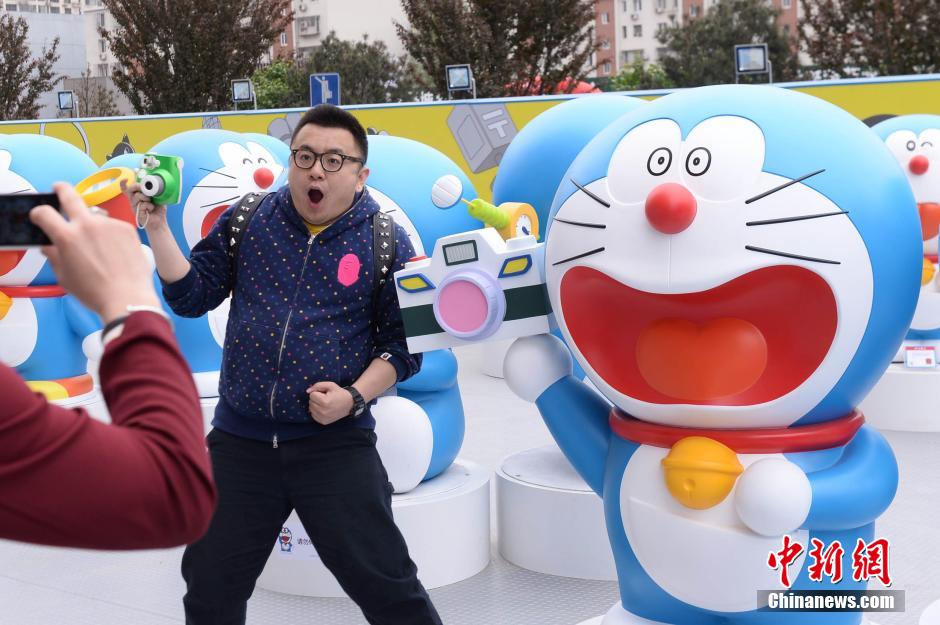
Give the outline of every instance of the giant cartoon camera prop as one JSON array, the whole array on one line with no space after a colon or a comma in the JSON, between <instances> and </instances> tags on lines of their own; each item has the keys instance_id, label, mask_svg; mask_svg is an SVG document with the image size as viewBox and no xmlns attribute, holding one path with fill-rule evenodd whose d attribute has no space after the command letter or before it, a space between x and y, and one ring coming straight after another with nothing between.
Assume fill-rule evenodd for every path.
<instances>
[{"instance_id":1,"label":"giant cartoon camera prop","mask_svg":"<svg viewBox=\"0 0 940 625\"><path fill-rule=\"evenodd\" d=\"M154 204L165 205L171 205L178 204L181 200L183 159L179 157L147 153L142 160L137 176L143 194L151 199Z\"/></svg>"},{"instance_id":2,"label":"giant cartoon camera prop","mask_svg":"<svg viewBox=\"0 0 940 625\"><path fill-rule=\"evenodd\" d=\"M550 328L550 306L544 284L544 245L530 234L504 240L496 229L491 227L444 237L437 241L431 258L414 259L395 275L396 284L409 351L415 353L487 341L503 340L547 332Z\"/></svg>"}]
</instances>

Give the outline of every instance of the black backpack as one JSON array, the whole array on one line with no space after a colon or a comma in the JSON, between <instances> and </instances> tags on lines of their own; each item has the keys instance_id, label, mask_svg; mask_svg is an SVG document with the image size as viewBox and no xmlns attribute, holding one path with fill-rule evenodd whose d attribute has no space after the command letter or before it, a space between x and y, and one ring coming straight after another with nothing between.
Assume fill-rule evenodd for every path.
<instances>
[{"instance_id":1,"label":"black backpack","mask_svg":"<svg viewBox=\"0 0 940 625\"><path fill-rule=\"evenodd\" d=\"M373 319L377 319L378 304L380 292L393 270L396 259L397 238L393 217L379 211L372 216L373 240ZM234 280L237 276L237 262L240 245L251 219L259 206L270 193L249 193L238 200L233 206L233 210L226 226L227 251L230 259L234 291Z\"/></svg>"}]
</instances>

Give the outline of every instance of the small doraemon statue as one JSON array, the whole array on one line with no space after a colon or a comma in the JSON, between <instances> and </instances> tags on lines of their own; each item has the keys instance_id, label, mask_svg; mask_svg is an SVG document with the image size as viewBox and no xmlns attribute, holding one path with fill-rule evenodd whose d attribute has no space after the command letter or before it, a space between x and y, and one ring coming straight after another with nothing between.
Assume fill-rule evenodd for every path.
<instances>
[{"instance_id":1,"label":"small doraemon statue","mask_svg":"<svg viewBox=\"0 0 940 625\"><path fill-rule=\"evenodd\" d=\"M920 345L933 347L940 354L940 272L938 268L938 230L940 226L940 115L908 115L891 118L876 125L872 128L883 140L903 168L913 190L920 219L923 244L923 254L921 288L915 315L903 346L896 359L903 362L903 347Z\"/></svg>"},{"instance_id":2,"label":"small doraemon statue","mask_svg":"<svg viewBox=\"0 0 940 625\"><path fill-rule=\"evenodd\" d=\"M425 352L421 372L397 386L397 397L382 399L376 407L378 447L396 493L409 491L422 481L433 478L449 467L456 457L462 444L465 428L463 409L457 379L457 360L449 349ZM412 140L384 135L369 135L369 165L371 172L367 182L370 194L377 200L383 213L390 215L408 234L417 256L429 255L439 237L479 228L481 224L469 215L461 199L474 200L476 192L468 178L452 160L433 148Z\"/></svg>"},{"instance_id":3,"label":"small doraemon statue","mask_svg":"<svg viewBox=\"0 0 940 625\"><path fill-rule=\"evenodd\" d=\"M575 160L553 203L545 251L547 290L563 337L598 392L571 376L570 354L556 337L543 335L517 340L506 354L506 381L519 396L535 402L557 442L587 483L603 498L608 532L618 572L621 601L603 618L603 624L855 624L860 613L785 613L758 611L758 590L783 590L782 571L770 563L786 542L800 543L804 551L786 568L794 589L863 589L866 582L853 580L853 554L859 540L872 541L875 521L894 498L899 473L891 448L854 408L886 368L913 314L920 276L919 228L909 185L877 137L843 110L798 92L759 86L717 86L678 92L636 110L601 132ZM827 547L840 540L843 579L811 581L807 554L817 539Z\"/></svg>"},{"instance_id":4,"label":"small doraemon statue","mask_svg":"<svg viewBox=\"0 0 940 625\"><path fill-rule=\"evenodd\" d=\"M50 399L63 400L87 394L93 391L93 380L87 373L87 358L82 344L101 327L99 319L59 286L51 267L37 247L21 250L0 250L0 359L17 370L33 388ZM54 182L61 181L76 184L96 169L94 162L80 150L61 140L39 135L0 135L0 193L50 193Z\"/></svg>"},{"instance_id":5,"label":"small doraemon statue","mask_svg":"<svg viewBox=\"0 0 940 625\"><path fill-rule=\"evenodd\" d=\"M179 204L169 206L167 216L169 226L183 254L188 256L193 246L202 239L225 209L249 192L273 192L286 180L287 162L277 156L257 138L218 129L199 129L173 135L154 146L149 152L183 158L182 198ZM221 354L228 314L228 299L221 306L202 318L188 319L177 316L165 306L173 318L175 330L183 353L190 365L201 397L214 397L218 395L218 382Z\"/></svg>"}]
</instances>

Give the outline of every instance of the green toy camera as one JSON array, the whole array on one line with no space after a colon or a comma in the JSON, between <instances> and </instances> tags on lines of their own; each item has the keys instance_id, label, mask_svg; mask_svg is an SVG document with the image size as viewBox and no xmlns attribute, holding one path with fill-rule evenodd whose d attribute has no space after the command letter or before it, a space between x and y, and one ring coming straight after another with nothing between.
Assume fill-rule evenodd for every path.
<instances>
[{"instance_id":1,"label":"green toy camera","mask_svg":"<svg viewBox=\"0 0 940 625\"><path fill-rule=\"evenodd\" d=\"M141 192L152 199L154 204L165 205L172 205L181 202L183 158L178 157L147 153L142 160L142 167L137 173L137 179L141 186Z\"/></svg>"}]
</instances>

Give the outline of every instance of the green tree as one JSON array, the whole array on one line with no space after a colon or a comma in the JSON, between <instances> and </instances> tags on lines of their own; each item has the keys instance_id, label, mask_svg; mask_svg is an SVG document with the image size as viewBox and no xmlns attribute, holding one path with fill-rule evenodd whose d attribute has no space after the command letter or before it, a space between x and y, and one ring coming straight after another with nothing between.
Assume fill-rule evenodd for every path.
<instances>
[{"instance_id":1,"label":"green tree","mask_svg":"<svg viewBox=\"0 0 940 625\"><path fill-rule=\"evenodd\" d=\"M3 70L0 74L0 120L33 119L37 117L39 110L38 99L42 94L50 91L62 78L55 75L53 66L59 58L57 51L59 40L57 36L48 49L44 47L38 57L33 57L30 52L27 40L29 27L25 20L7 15L0 15L0 66Z\"/></svg>"},{"instance_id":2,"label":"green tree","mask_svg":"<svg viewBox=\"0 0 940 625\"><path fill-rule=\"evenodd\" d=\"M78 104L80 115L84 117L107 117L119 115L119 111L114 99L112 91L102 84L103 78L92 78L90 69L86 69L80 76L75 94Z\"/></svg>"},{"instance_id":3,"label":"green tree","mask_svg":"<svg viewBox=\"0 0 940 625\"><path fill-rule=\"evenodd\" d=\"M444 69L446 65L468 63L472 66L478 97L554 93L561 84L572 90L591 71L590 59L597 46L593 38L594 2L590 0L401 0L408 25L396 24L399 37L408 51L425 72L424 86L439 97L448 97Z\"/></svg>"},{"instance_id":4,"label":"green tree","mask_svg":"<svg viewBox=\"0 0 940 625\"><path fill-rule=\"evenodd\" d=\"M660 61L667 76L678 87L690 87L733 82L735 75L733 52L735 44L767 43L775 81L799 79L802 75L794 41L784 36L777 27L776 19L780 12L762 0L722 0L710 7L702 17L695 19L685 19L683 24L666 28L657 38L666 48L666 54ZM766 77L761 76L755 80L766 82ZM742 77L742 82L747 82L749 77Z\"/></svg>"},{"instance_id":5,"label":"green tree","mask_svg":"<svg viewBox=\"0 0 940 625\"><path fill-rule=\"evenodd\" d=\"M419 96L420 88L415 78L416 67L405 55L397 58L393 57L384 42L369 42L367 35L358 41L341 40L331 31L306 59L280 60L256 72L253 78L260 108L302 107L309 103L309 74L335 72L341 75L341 98L343 104L356 104L413 101Z\"/></svg>"},{"instance_id":6,"label":"green tree","mask_svg":"<svg viewBox=\"0 0 940 625\"><path fill-rule=\"evenodd\" d=\"M660 65L653 63L646 64L640 59L636 59L632 65L626 66L617 75L612 78L606 86L608 91L626 91L671 88L675 85Z\"/></svg>"},{"instance_id":7,"label":"green tree","mask_svg":"<svg viewBox=\"0 0 940 625\"><path fill-rule=\"evenodd\" d=\"M804 16L800 22L800 39L817 70L825 77L847 77L873 75L896 75L940 72L940 46L937 42L937 34L940 30L940 2L934 0L801 0Z\"/></svg>"},{"instance_id":8,"label":"green tree","mask_svg":"<svg viewBox=\"0 0 940 625\"><path fill-rule=\"evenodd\" d=\"M290 0L175 0L171 2L154 2L150 0L103 0L118 25L114 31L98 30L108 43L119 64L112 77L117 88L127 96L138 113L164 113L231 109L231 80L251 76L274 40L291 20Z\"/></svg>"}]
</instances>

